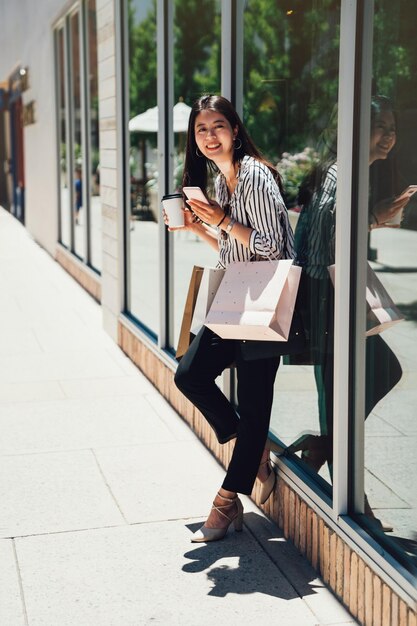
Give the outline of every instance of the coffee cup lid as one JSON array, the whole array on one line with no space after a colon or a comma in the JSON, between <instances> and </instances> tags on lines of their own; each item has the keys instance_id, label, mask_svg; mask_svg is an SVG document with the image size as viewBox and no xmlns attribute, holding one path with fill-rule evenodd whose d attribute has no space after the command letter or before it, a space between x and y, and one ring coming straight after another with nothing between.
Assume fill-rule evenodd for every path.
<instances>
[{"instance_id":1,"label":"coffee cup lid","mask_svg":"<svg viewBox=\"0 0 417 626\"><path fill-rule=\"evenodd\" d=\"M174 198L181 198L183 197L182 193L174 193L172 194L168 194L163 196L162 199L163 200Z\"/></svg>"}]
</instances>

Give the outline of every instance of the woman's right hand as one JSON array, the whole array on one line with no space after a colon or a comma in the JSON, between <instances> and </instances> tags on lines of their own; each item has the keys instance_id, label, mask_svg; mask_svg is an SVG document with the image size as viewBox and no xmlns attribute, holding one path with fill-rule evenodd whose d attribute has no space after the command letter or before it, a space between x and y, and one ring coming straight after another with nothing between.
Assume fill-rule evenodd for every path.
<instances>
[{"instance_id":1,"label":"woman's right hand","mask_svg":"<svg viewBox=\"0 0 417 626\"><path fill-rule=\"evenodd\" d=\"M169 227L169 222L167 214L163 208L163 216L164 222L170 232L173 231L183 230L194 231L196 224L194 220L195 218L194 214L188 209L183 209L184 219L184 227Z\"/></svg>"}]
</instances>

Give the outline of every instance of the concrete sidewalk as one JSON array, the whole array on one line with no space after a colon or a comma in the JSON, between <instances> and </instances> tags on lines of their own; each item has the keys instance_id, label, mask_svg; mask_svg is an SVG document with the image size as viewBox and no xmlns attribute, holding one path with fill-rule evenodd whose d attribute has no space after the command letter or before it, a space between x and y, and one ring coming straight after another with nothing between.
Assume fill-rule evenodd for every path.
<instances>
[{"instance_id":1,"label":"concrete sidewalk","mask_svg":"<svg viewBox=\"0 0 417 626\"><path fill-rule=\"evenodd\" d=\"M0 626L139 626L151 624L172 625L252 625L307 626L357 623L320 581L310 566L247 498L243 498L246 525L242 534L229 533L224 541L205 545L190 544L190 535L207 516L211 500L223 478L223 470L168 404L101 329L101 308L30 238L25 228L0 208L0 497Z\"/></svg>"}]
</instances>

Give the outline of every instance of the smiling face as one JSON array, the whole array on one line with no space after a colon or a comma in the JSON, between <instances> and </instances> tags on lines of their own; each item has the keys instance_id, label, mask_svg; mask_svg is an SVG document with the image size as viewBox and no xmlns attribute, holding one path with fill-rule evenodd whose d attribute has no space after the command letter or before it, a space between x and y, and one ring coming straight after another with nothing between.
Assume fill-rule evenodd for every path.
<instances>
[{"instance_id":1,"label":"smiling face","mask_svg":"<svg viewBox=\"0 0 417 626\"><path fill-rule=\"evenodd\" d=\"M370 144L370 164L379 159L386 159L389 153L394 146L396 141L396 124L394 114L390 111L382 111L376 115L371 131Z\"/></svg>"},{"instance_id":2,"label":"smiling face","mask_svg":"<svg viewBox=\"0 0 417 626\"><path fill-rule=\"evenodd\" d=\"M233 129L225 116L217 112L207 109L200 112L196 117L194 126L195 138L197 146L200 151L205 157L214 161L217 165L222 162L233 160L233 152L234 150L233 141L237 134L237 127Z\"/></svg>"}]
</instances>

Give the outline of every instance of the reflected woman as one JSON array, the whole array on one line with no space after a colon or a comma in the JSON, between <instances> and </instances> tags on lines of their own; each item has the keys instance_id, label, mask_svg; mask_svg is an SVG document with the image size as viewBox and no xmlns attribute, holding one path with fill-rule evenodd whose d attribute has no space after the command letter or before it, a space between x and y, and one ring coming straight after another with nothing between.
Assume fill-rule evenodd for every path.
<instances>
[{"instance_id":1,"label":"reflected woman","mask_svg":"<svg viewBox=\"0 0 417 626\"><path fill-rule=\"evenodd\" d=\"M301 451L303 461L317 472L327 460L332 474L333 445L334 337L334 291L327 267L335 263L335 233L337 173L335 132L330 132L331 140L327 142L327 157L312 172L300 189L299 198L302 209L295 233L295 246L298 262L303 268L300 290L305 325L309 332L309 353L298 359L298 363L305 362L313 364L318 395L320 435L303 435L288 448L289 452ZM398 359L380 336L376 335L366 338L366 385L365 415L368 416L375 406L400 380L402 372ZM396 141L396 119L390 100L383 96L376 96L372 98L369 165L386 160ZM388 222L399 212L403 210L408 201L406 197L397 197L400 190L394 176L392 175L390 196L373 204L371 200L369 211L369 230L389 226ZM371 509L366 502L366 512L372 517Z\"/></svg>"}]
</instances>

